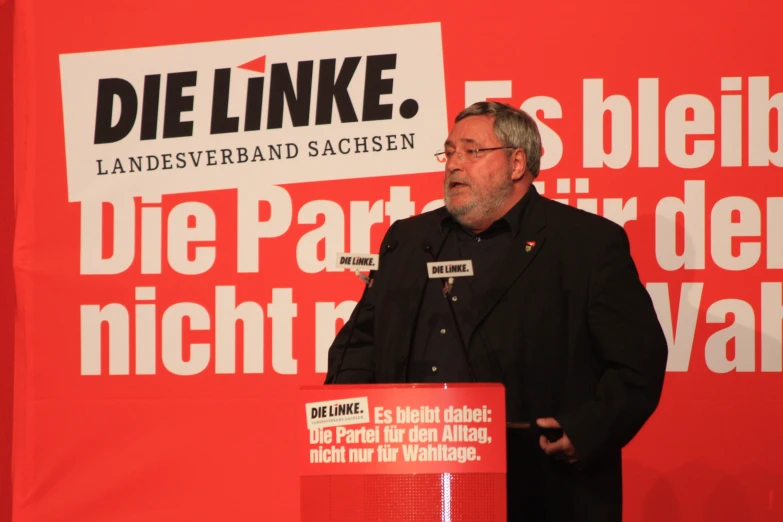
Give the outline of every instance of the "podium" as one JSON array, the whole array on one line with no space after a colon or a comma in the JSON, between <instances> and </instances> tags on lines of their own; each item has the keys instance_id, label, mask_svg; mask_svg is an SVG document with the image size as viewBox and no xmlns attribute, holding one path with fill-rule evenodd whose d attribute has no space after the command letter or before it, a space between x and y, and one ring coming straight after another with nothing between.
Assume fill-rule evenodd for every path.
<instances>
[{"instance_id":1,"label":"podium","mask_svg":"<svg viewBox=\"0 0 783 522\"><path fill-rule=\"evenodd\" d=\"M304 387L299 391L300 479L301 522L411 522L506 522L506 448L505 391L501 384L403 384L339 385Z\"/></svg>"}]
</instances>

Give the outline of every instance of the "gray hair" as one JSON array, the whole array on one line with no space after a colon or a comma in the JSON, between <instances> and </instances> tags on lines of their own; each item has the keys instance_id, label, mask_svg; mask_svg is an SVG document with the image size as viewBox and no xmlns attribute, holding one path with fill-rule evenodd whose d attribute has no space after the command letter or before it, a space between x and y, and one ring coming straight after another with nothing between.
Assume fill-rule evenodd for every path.
<instances>
[{"instance_id":1,"label":"gray hair","mask_svg":"<svg viewBox=\"0 0 783 522\"><path fill-rule=\"evenodd\" d=\"M455 119L455 123L468 117L486 115L494 117L493 132L502 145L524 149L526 156L526 166L534 178L538 176L540 168L541 150L541 140L538 128L534 119L525 112L505 104L489 101L475 103L461 111Z\"/></svg>"}]
</instances>

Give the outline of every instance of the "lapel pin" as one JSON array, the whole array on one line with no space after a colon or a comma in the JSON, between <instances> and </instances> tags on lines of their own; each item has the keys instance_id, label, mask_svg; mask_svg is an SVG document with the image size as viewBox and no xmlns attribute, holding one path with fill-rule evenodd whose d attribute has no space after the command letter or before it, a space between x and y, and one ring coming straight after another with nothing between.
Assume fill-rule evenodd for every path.
<instances>
[{"instance_id":1,"label":"lapel pin","mask_svg":"<svg viewBox=\"0 0 783 522\"><path fill-rule=\"evenodd\" d=\"M534 241L527 241L526 244L525 250L526 252L530 252L535 245L537 243Z\"/></svg>"}]
</instances>

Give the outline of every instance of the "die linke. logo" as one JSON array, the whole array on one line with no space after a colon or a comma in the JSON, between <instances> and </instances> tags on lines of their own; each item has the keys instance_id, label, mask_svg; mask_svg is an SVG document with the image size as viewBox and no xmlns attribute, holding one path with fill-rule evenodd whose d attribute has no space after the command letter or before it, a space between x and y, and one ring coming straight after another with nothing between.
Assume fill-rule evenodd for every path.
<instances>
[{"instance_id":1,"label":"die linke. logo","mask_svg":"<svg viewBox=\"0 0 783 522\"><path fill-rule=\"evenodd\" d=\"M119 197L148 196L242 187L248 184L280 184L431 172L431 153L448 133L440 24L433 23L264 37L247 39L60 55L69 201L106 200Z\"/></svg>"},{"instance_id":2,"label":"die linke. logo","mask_svg":"<svg viewBox=\"0 0 783 522\"><path fill-rule=\"evenodd\" d=\"M309 429L314 429L320 427L337 426L366 423L370 421L368 399L367 397L359 397L332 401L328 401L306 404L307 423Z\"/></svg>"},{"instance_id":3,"label":"die linke. logo","mask_svg":"<svg viewBox=\"0 0 783 522\"><path fill-rule=\"evenodd\" d=\"M394 76L384 77L385 73L396 69L397 54L393 54L345 57L338 69L338 58L299 61L296 65L296 82L292 78L290 63L273 63L270 68L268 94L265 90L266 56L262 56L238 67L261 75L246 78L246 93L243 110L237 115L229 115L229 100L232 77L232 68L214 69L208 134L212 135L252 131L280 129L284 126L284 110L288 109L292 126L329 125L336 116L342 122L391 120L394 116L394 104L381 102L382 95L394 94ZM118 78L103 78L99 80L94 140L94 144L115 143L127 137L140 119L139 140L147 140L188 137L193 136L195 122L186 120L184 115L194 109L194 95L185 94L186 88L197 86L200 71L167 72L165 93L161 92L162 73L145 75L141 94L129 80ZM362 61L364 66L364 82L360 98L354 102L348 89ZM419 111L419 103L411 97L403 101L398 109L401 118L412 119ZM158 132L158 120L163 105L162 134ZM266 118L262 117L265 95L268 99ZM315 106L314 119L310 116L313 102ZM317 67L317 85L312 84Z\"/></svg>"}]
</instances>

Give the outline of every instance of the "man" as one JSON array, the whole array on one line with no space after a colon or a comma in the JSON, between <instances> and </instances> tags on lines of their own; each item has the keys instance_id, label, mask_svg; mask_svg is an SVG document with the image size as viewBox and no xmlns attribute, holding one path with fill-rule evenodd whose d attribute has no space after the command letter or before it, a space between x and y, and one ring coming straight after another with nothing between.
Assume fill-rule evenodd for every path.
<instances>
[{"instance_id":1,"label":"man","mask_svg":"<svg viewBox=\"0 0 783 522\"><path fill-rule=\"evenodd\" d=\"M460 113L445 144L444 208L392 223L382 243L380 267L371 285L329 351L328 383L501 381L506 387L507 421L530 424L532 429L508 429L508 479L509 521L616 521L621 519L621 450L636 434L656 408L661 393L667 356L667 345L649 297L638 276L623 228L603 218L550 200L538 194L532 182L539 172L541 145L537 125L526 113L500 103L478 102ZM426 261L471 259L475 275L454 278L453 283L427 278ZM561 429L552 438L536 428Z\"/></svg>"}]
</instances>

